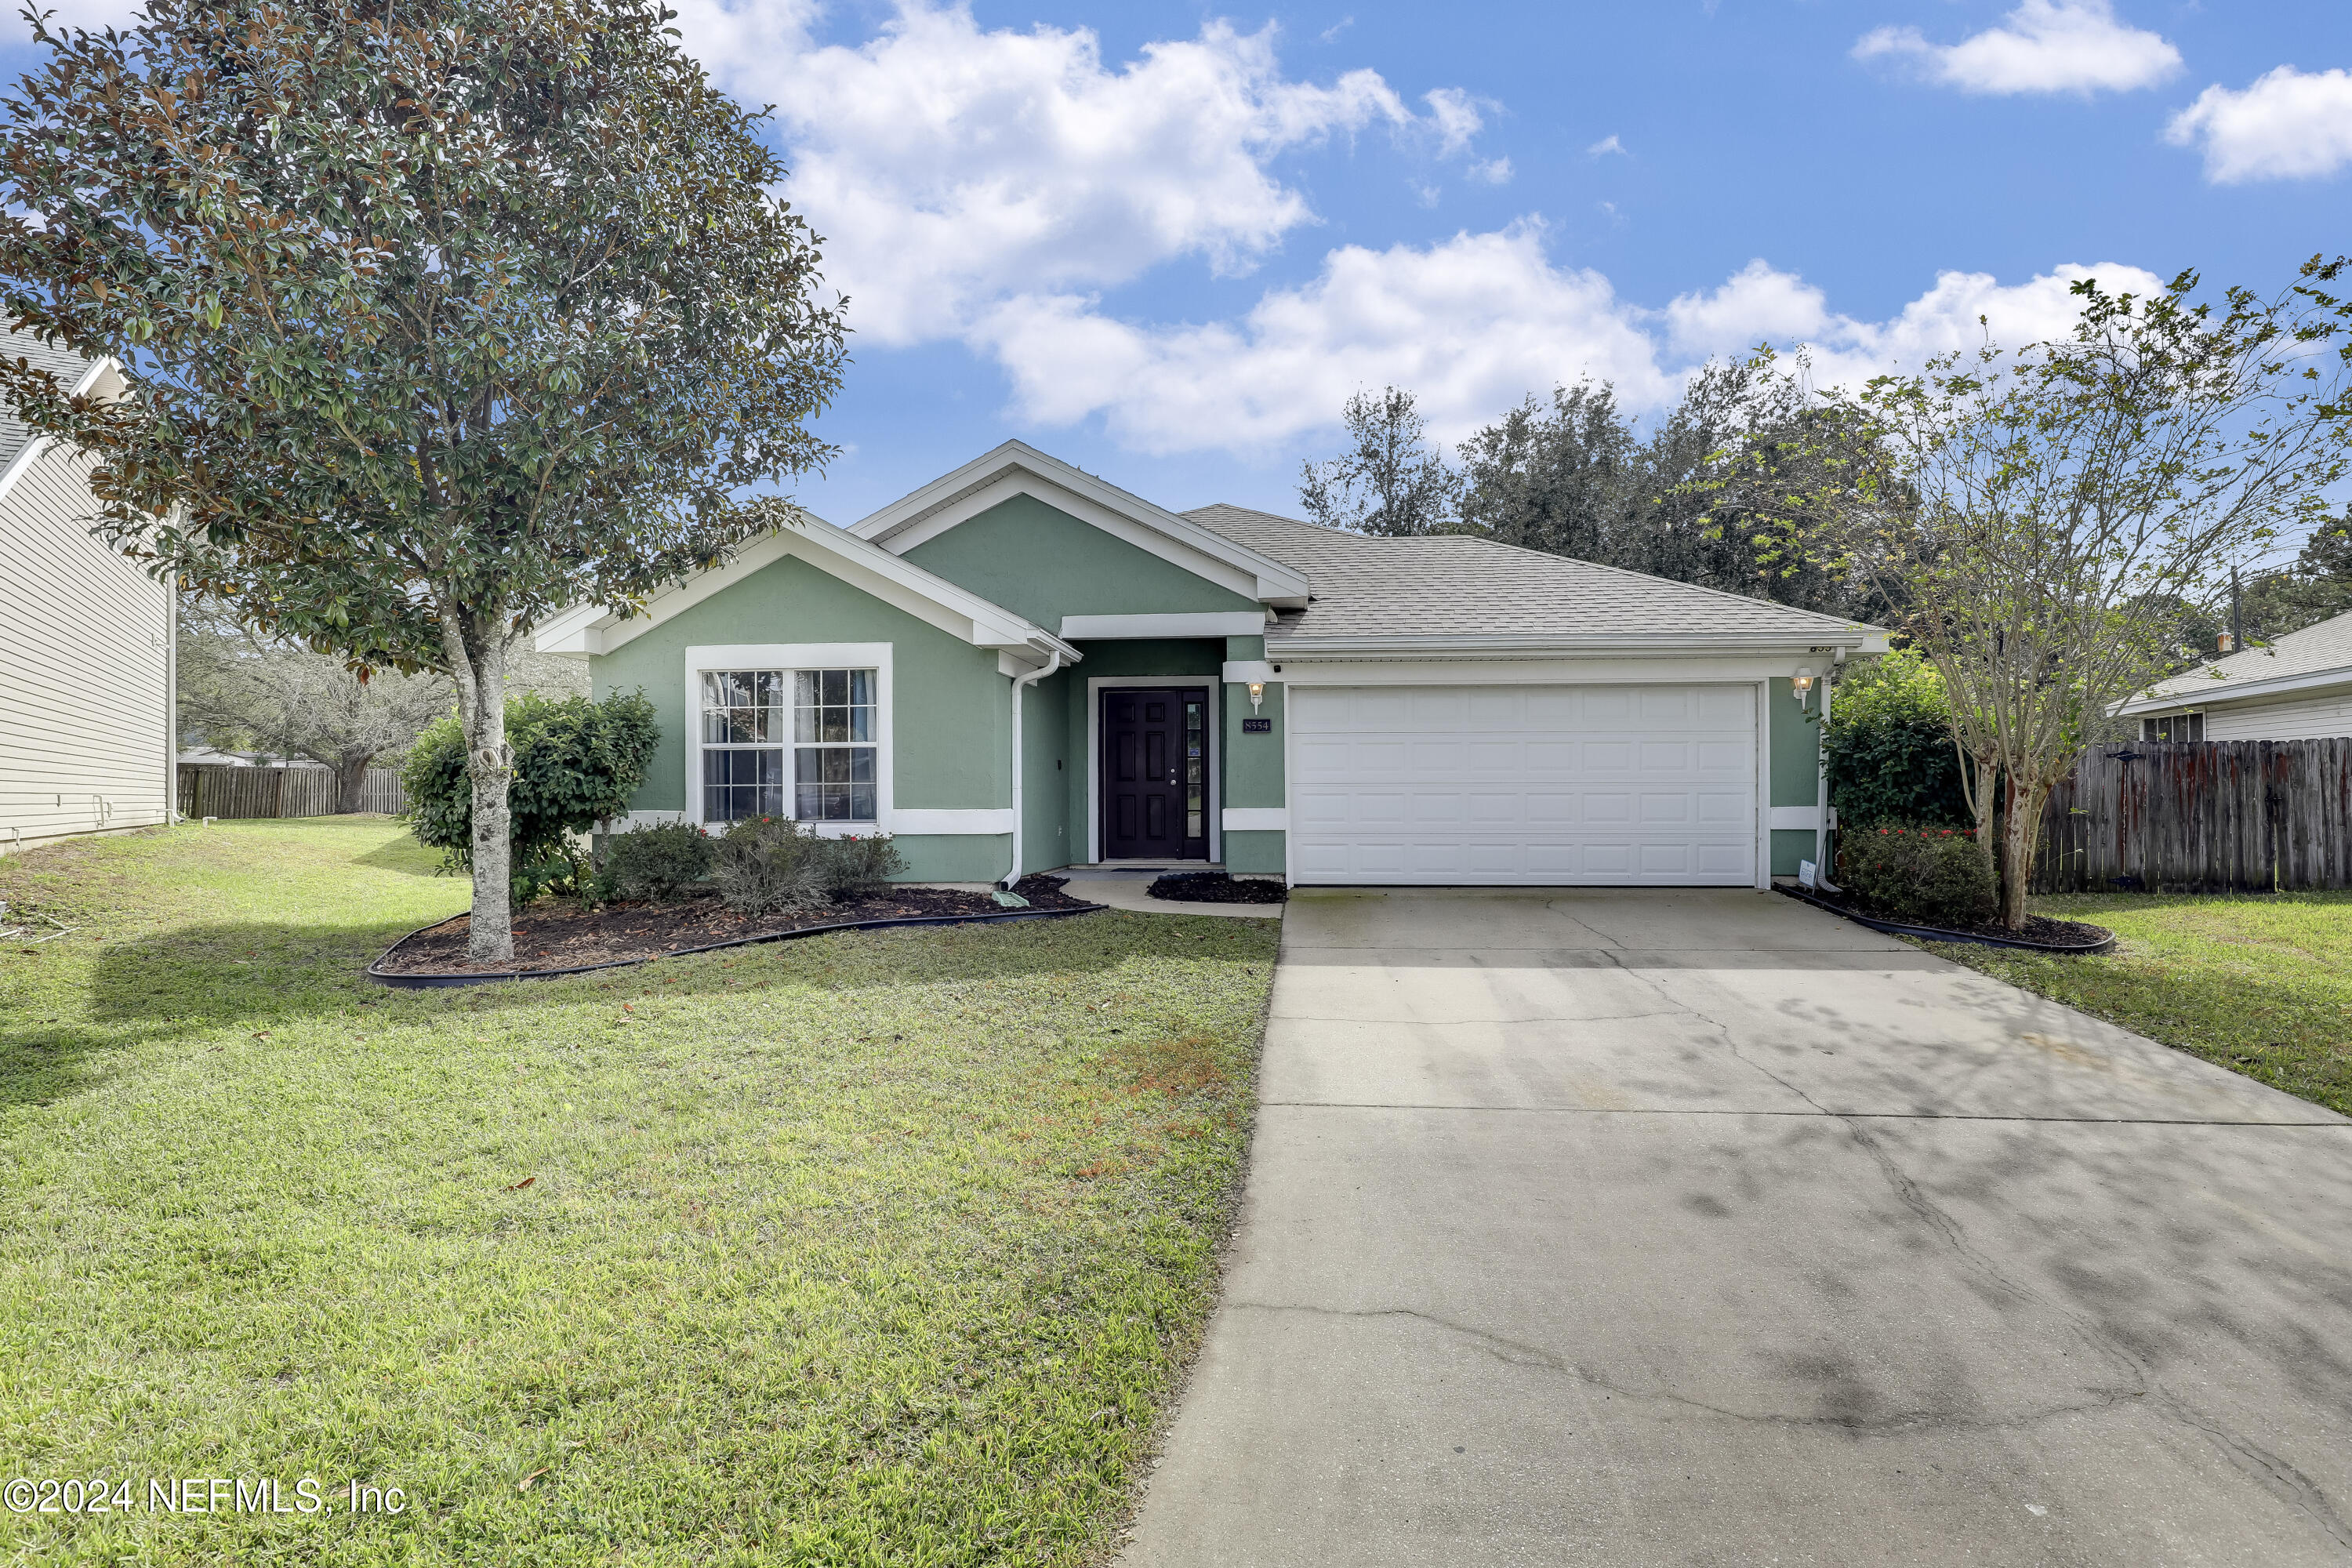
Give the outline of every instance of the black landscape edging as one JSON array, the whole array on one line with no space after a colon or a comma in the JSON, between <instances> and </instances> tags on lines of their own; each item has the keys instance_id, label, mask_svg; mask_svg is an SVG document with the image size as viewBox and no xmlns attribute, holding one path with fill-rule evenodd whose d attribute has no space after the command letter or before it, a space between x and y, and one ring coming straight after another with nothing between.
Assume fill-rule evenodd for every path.
<instances>
[{"instance_id":1,"label":"black landscape edging","mask_svg":"<svg viewBox=\"0 0 2352 1568\"><path fill-rule=\"evenodd\" d=\"M1798 889L1776 884L1776 891L1881 932L1932 941L2022 950L2057 955L2095 955L2113 950L2118 939L2112 932L2097 942L2063 944L2042 942L2020 938L2001 938L1893 921L1867 915Z\"/></svg>"},{"instance_id":2,"label":"black landscape edging","mask_svg":"<svg viewBox=\"0 0 2352 1568\"><path fill-rule=\"evenodd\" d=\"M993 913L891 918L799 928L579 966L492 973L450 972L384 972L378 967L408 941L459 917L454 916L411 931L389 946L364 972L368 979L391 988L414 989L440 988L516 980L551 979L643 964L657 960L844 931L908 927L938 926L1067 917L1097 912L1109 906L1084 903L1073 908L1012 910Z\"/></svg>"}]
</instances>

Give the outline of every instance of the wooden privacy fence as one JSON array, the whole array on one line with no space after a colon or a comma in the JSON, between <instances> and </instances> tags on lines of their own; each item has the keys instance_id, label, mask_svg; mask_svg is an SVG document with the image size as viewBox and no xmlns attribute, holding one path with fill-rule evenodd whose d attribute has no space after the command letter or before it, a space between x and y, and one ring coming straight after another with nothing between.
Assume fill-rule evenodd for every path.
<instances>
[{"instance_id":1,"label":"wooden privacy fence","mask_svg":"<svg viewBox=\"0 0 2352 1568\"><path fill-rule=\"evenodd\" d=\"M294 818L334 814L339 801L335 775L321 768L272 768L184 763L178 767L179 811L189 818ZM361 810L389 815L400 811L405 802L396 770L371 768L364 777Z\"/></svg>"},{"instance_id":2,"label":"wooden privacy fence","mask_svg":"<svg viewBox=\"0 0 2352 1568\"><path fill-rule=\"evenodd\" d=\"M2036 891L2102 891L2121 888L2161 891L2260 891L2352 887L2352 739L2112 744L2084 754L2074 775L2053 792L2043 816Z\"/></svg>"}]
</instances>

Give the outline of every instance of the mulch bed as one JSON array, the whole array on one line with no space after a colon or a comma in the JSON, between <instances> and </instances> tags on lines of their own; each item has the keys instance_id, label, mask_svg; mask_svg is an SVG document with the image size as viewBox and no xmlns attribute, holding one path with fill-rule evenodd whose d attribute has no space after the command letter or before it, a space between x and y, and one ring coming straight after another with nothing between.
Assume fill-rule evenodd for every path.
<instances>
[{"instance_id":1,"label":"mulch bed","mask_svg":"<svg viewBox=\"0 0 2352 1568\"><path fill-rule=\"evenodd\" d=\"M1841 914L1874 921L1881 921L1958 938L2065 951L2095 948L2114 942L2114 933L2107 929L2089 922L2058 920L2037 914L2029 915L2022 928L2011 928L1997 921L1956 926L1931 925L1862 907L1843 898L1784 889L1801 899Z\"/></svg>"},{"instance_id":2,"label":"mulch bed","mask_svg":"<svg viewBox=\"0 0 2352 1568\"><path fill-rule=\"evenodd\" d=\"M874 897L837 900L817 910L750 918L730 911L712 892L666 904L625 900L591 909L569 900L551 900L522 908L515 926L515 961L510 964L478 965L467 960L470 917L462 915L406 938L376 963L382 973L501 973L575 967L652 957L713 944L856 921L1006 915L1010 911L985 892L905 886ZM1013 889L1037 910L1092 908L1091 904L1063 892L1064 879L1032 875Z\"/></svg>"},{"instance_id":3,"label":"mulch bed","mask_svg":"<svg viewBox=\"0 0 2352 1568\"><path fill-rule=\"evenodd\" d=\"M1150 897L1174 901L1260 904L1280 903L1286 900L1288 888L1280 881L1260 878L1236 879L1222 872L1170 873L1156 879L1145 889Z\"/></svg>"}]
</instances>

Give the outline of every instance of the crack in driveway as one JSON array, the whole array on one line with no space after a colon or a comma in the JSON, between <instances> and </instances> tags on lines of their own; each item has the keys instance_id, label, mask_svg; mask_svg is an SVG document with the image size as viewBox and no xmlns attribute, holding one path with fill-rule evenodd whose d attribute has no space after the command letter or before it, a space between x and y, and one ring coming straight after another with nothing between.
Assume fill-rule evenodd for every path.
<instances>
[{"instance_id":1,"label":"crack in driveway","mask_svg":"<svg viewBox=\"0 0 2352 1568\"><path fill-rule=\"evenodd\" d=\"M1225 1303L1230 1310L1309 1315L1324 1319L1366 1321L1402 1319L1426 1324L1464 1341L1506 1364L1552 1373L1633 1402L1667 1405L1742 1423L1792 1428L1830 1428L1864 1436L1917 1431L1986 1431L2020 1429L2071 1415L2098 1412L2148 1397L2145 1389L2094 1389L2086 1398L2001 1416L1974 1416L1952 1411L1909 1409L1872 1415L1836 1414L1804 1415L1741 1409L1700 1400L1665 1389L1637 1387L1616 1380L1546 1349L1414 1309L1401 1307L1346 1310L1300 1304L1235 1300Z\"/></svg>"}]
</instances>

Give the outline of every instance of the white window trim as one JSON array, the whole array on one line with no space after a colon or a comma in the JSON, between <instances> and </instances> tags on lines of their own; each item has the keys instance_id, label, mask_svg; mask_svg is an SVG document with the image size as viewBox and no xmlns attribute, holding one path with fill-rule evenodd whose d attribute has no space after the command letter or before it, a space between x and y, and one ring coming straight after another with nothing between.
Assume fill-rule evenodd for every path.
<instances>
[{"instance_id":1,"label":"white window trim","mask_svg":"<svg viewBox=\"0 0 2352 1568\"><path fill-rule=\"evenodd\" d=\"M1087 685L1087 838L1088 864L1101 862L1100 805L1100 695L1108 688L1138 688L1204 689L1207 692L1206 734L1208 742L1205 827L1208 835L1208 862L1223 863L1220 772L1223 752L1220 722L1220 680L1213 675L1157 675L1125 677L1088 677Z\"/></svg>"},{"instance_id":2,"label":"white window trim","mask_svg":"<svg viewBox=\"0 0 2352 1568\"><path fill-rule=\"evenodd\" d=\"M870 668L876 671L877 821L873 823L832 821L803 824L827 837L898 831L894 803L893 693L892 643L813 643L802 644L696 646L685 649L686 808L682 819L709 827L704 815L701 678L706 671L843 668ZM786 769L786 789L791 789L792 769ZM784 750L791 753L794 745L786 741Z\"/></svg>"}]
</instances>

